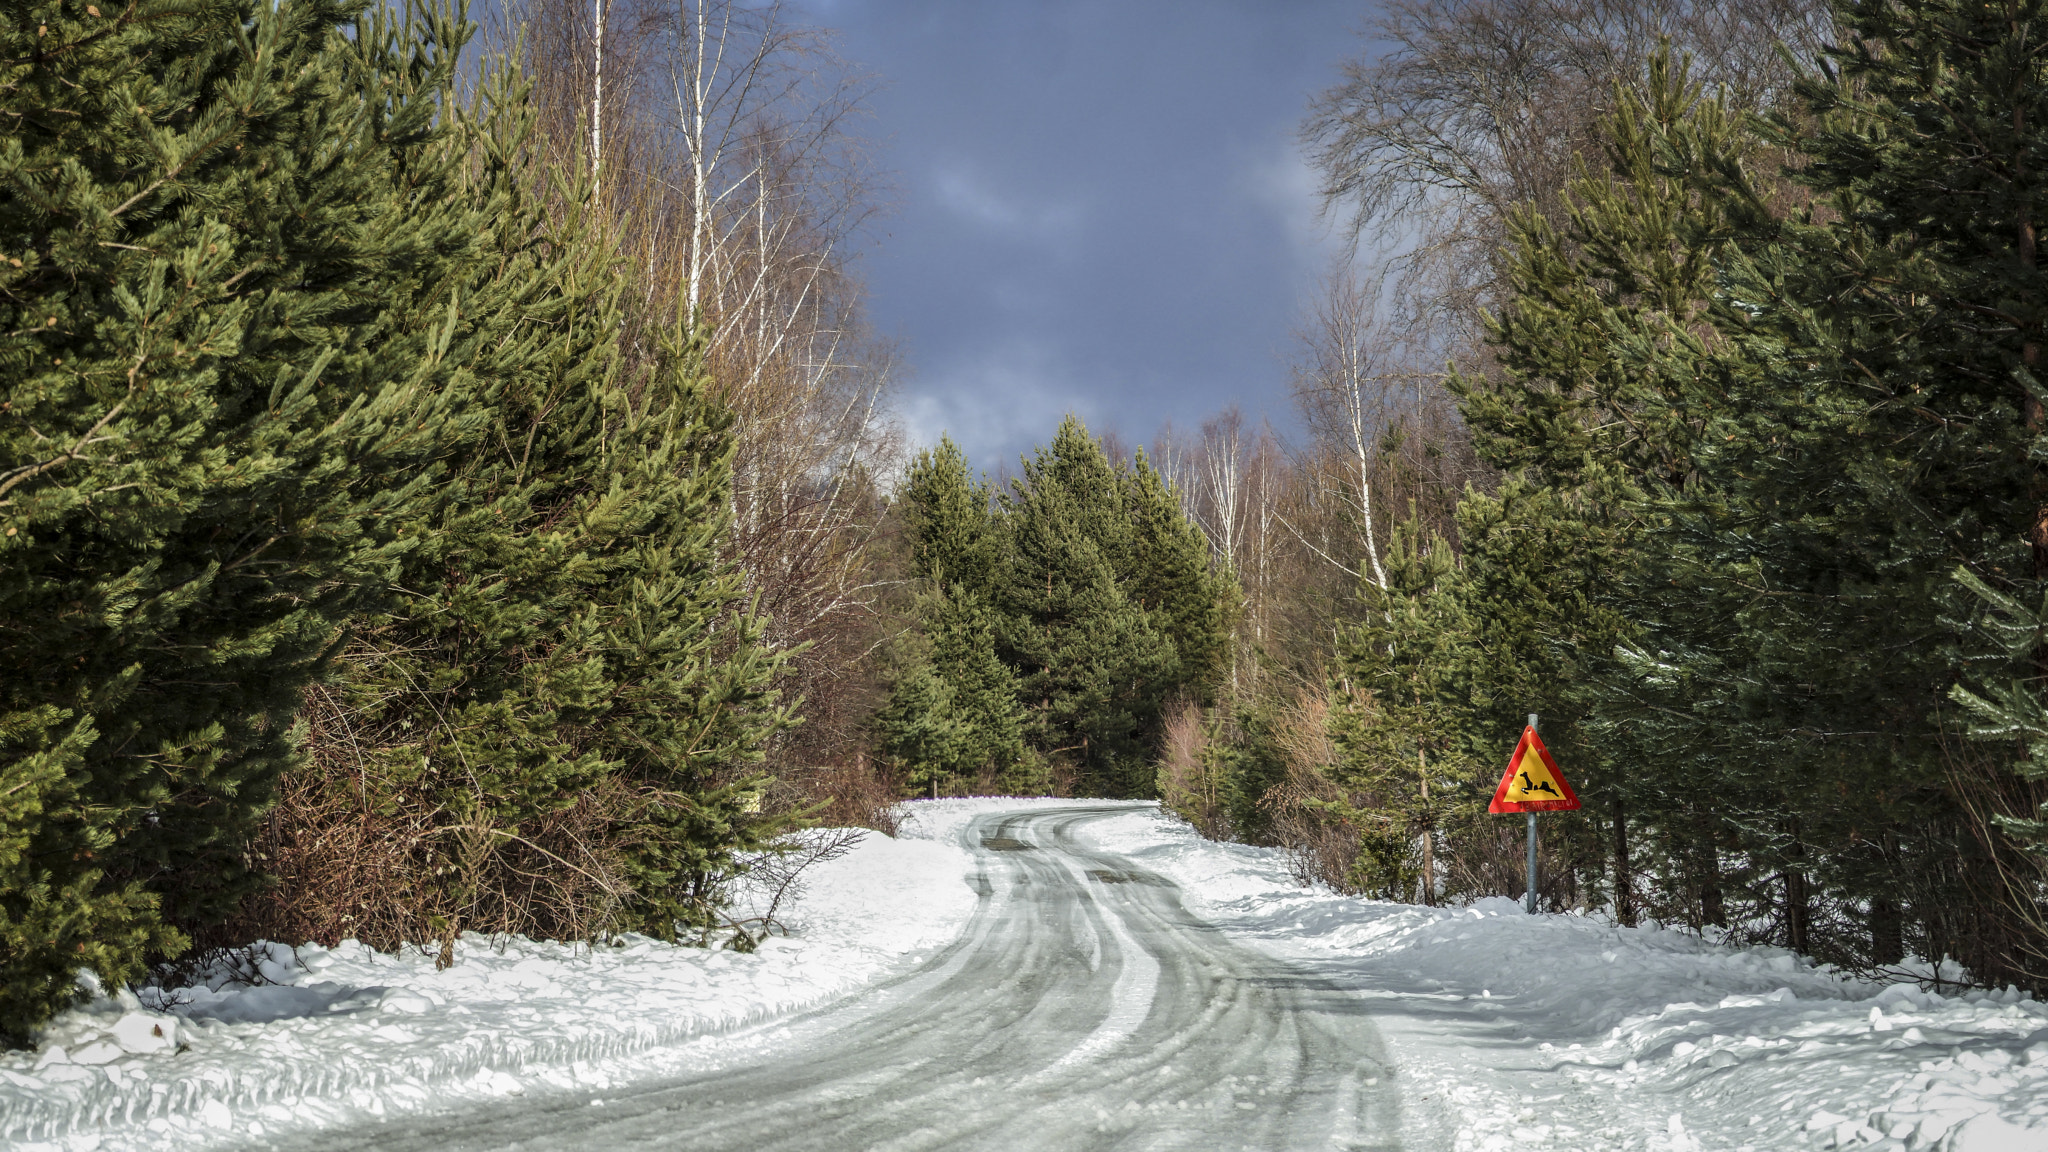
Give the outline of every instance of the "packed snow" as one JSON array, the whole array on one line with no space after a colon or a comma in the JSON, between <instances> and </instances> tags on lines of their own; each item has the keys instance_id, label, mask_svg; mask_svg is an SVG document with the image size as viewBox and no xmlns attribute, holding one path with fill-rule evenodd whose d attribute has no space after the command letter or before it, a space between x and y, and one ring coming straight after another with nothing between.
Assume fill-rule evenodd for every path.
<instances>
[{"instance_id":1,"label":"packed snow","mask_svg":"<svg viewBox=\"0 0 2048 1152\"><path fill-rule=\"evenodd\" d=\"M602 1090L660 1070L655 1055L695 1037L726 1034L843 996L915 964L955 938L976 905L968 853L955 845L870 834L849 852L806 873L798 903L779 918L790 928L750 953L672 945L641 936L598 948L466 935L456 944L454 966L437 972L435 955L415 949L388 956L350 940L336 947L264 945L254 950L261 981L235 982L225 973L147 1004L125 988L61 1015L35 1051L0 1054L0 1147L71 1152L198 1147L525 1091L530 1087Z\"/></svg>"},{"instance_id":2,"label":"packed snow","mask_svg":"<svg viewBox=\"0 0 2048 1152\"><path fill-rule=\"evenodd\" d=\"M1941 994L1844 978L1782 949L1723 947L1685 931L1621 926L1595 915L1527 915L1517 901L1491 897L1463 907L1433 908L1361 900L1300 888L1280 851L1204 841L1187 825L1148 809L1085 826L1091 840L1177 882L1189 909L1246 943L1311 969L1376 1004L1375 1016L1404 1079L1409 1120L1462 1152L1537 1148L1694 1150L1873 1149L1963 1152L2048 1152L2048 1007L2014 991Z\"/></svg>"},{"instance_id":3,"label":"packed snow","mask_svg":"<svg viewBox=\"0 0 2048 1152\"><path fill-rule=\"evenodd\" d=\"M1597 916L1529 916L1507 898L1439 909L1361 900L1298 886L1281 851L1210 842L1149 804L1085 826L1095 844L1176 881L1190 910L1242 942L1312 971L1366 1004L1398 1067L1410 1142L1476 1152L1513 1148L1691 1150L1869 1149L2016 1152L2048 1151L2048 1007L2012 991L1944 994L1853 980L1779 949L1724 947L1683 931L1622 927ZM642 938L599 949L465 936L445 972L424 952L382 956L360 945L260 948L261 982L210 981L161 1004L121 991L64 1014L34 1052L0 1055L0 1145L55 1150L192 1147L538 1090L602 1092L663 1071L665 1056L698 1045L773 1045L776 1030L751 1027L853 992L910 967L956 938L976 904L960 832L982 813L1087 803L1032 800L947 800L907 804L898 839L872 834L848 856L816 869L781 935L751 954L673 946Z\"/></svg>"}]
</instances>

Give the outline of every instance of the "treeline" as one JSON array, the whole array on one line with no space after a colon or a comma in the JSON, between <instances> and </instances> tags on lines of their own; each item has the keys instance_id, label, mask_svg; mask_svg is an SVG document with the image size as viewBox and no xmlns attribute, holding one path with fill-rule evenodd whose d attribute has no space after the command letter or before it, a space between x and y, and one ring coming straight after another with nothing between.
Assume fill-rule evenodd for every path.
<instances>
[{"instance_id":1,"label":"treeline","mask_svg":"<svg viewBox=\"0 0 2048 1152\"><path fill-rule=\"evenodd\" d=\"M1152 758L1170 702L1209 703L1226 673L1230 610L1240 598L1229 569L1212 563L1208 543L1144 453L1112 461L1111 449L1070 416L1003 492L970 475L966 459L950 439L916 456L896 501L910 574L905 627L894 646L892 691L874 722L880 752L911 786L929 791L1146 797L1154 793Z\"/></svg>"},{"instance_id":2,"label":"treeline","mask_svg":"<svg viewBox=\"0 0 2048 1152\"><path fill-rule=\"evenodd\" d=\"M1424 482L1414 506L1362 508L1338 565L1359 573L1354 615L1327 662L1183 720L1163 764L1177 806L1210 831L1290 844L1308 876L1394 899L1519 892L1518 828L1483 812L1525 713L1535 712L1587 809L1545 818L1543 903L1715 929L1865 969L1952 956L1979 981L2048 987L2048 775L2042 637L2048 633L2048 487L2042 474L2044 285L2036 251L2048 139L2042 5L1873 0L1761 22L1757 6L1515 4L1403 8L1389 18L1394 51L1353 68L1308 125L1333 200L1403 244L1385 263L1422 309L1381 309L1377 337L1348 343L1396 362L1353 374L1352 395L1375 396L1434 356L1451 363L1427 399L1373 420L1360 484L1415 453L1471 451L1480 467L1444 514L1444 486ZM1457 85L1501 81L1549 55L1578 65L1545 73L1553 99L1540 118L1458 102ZM1425 207L1472 239L1500 238L1483 260L1399 224ZM1756 64L1784 28L1812 31L1810 63ZM1426 432L1434 403L1455 404L1457 426Z\"/></svg>"},{"instance_id":3,"label":"treeline","mask_svg":"<svg viewBox=\"0 0 2048 1152\"><path fill-rule=\"evenodd\" d=\"M825 801L831 768L775 772L802 752L792 693L857 663L873 612L856 589L880 508L869 478L887 435L875 414L884 360L862 344L853 285L833 251L857 226L862 194L837 127L858 95L848 84L747 86L800 50L815 79L820 48L758 9L640 11L621 41L691 56L707 27L729 51L696 73L697 118L625 98L659 60L603 59L607 38L542 5L484 39L457 6L308 1L50 2L18 10L3 28L8 130L0 142L0 558L0 1039L18 1044L75 995L81 968L113 984L200 946L355 936L381 947L437 946L445 963L461 931L587 939L627 929L668 937L720 928L732 877ZM717 186L669 181L666 134L707 123L720 135L688 145L724 157ZM850 705L823 692L816 711L843 737Z\"/></svg>"}]
</instances>

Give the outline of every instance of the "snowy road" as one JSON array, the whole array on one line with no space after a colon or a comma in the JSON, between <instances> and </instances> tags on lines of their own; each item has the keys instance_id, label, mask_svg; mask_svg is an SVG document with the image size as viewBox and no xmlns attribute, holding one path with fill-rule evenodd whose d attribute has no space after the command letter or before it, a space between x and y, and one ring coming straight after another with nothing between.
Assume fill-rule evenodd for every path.
<instances>
[{"instance_id":1,"label":"snowy road","mask_svg":"<svg viewBox=\"0 0 2048 1152\"><path fill-rule=\"evenodd\" d=\"M1132 809L1107 805L991 814L967 824L964 841L979 863L980 905L959 941L918 969L870 992L751 1034L748 1043L705 1044L700 1067L623 1089L531 1095L434 1115L418 1115L261 1146L338 1152L345 1149L1001 1149L1005 1152L1094 1149L1395 1149L1401 1105L1365 1000L1233 943L1185 911L1171 882L1079 839L1080 827Z\"/></svg>"}]
</instances>

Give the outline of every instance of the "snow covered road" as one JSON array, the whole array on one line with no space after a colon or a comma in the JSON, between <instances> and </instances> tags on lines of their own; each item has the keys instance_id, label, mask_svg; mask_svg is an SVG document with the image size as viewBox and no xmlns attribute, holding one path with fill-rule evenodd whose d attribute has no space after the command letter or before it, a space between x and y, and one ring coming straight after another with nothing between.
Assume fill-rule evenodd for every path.
<instances>
[{"instance_id":1,"label":"snow covered road","mask_svg":"<svg viewBox=\"0 0 2048 1152\"><path fill-rule=\"evenodd\" d=\"M749 954L628 938L600 947L463 936L445 972L419 949L263 945L261 979L198 984L157 1005L121 989L60 1015L33 1051L0 1054L0 1149L45 1152L156 1150L609 1149L1399 1149L1453 1152L2048 1152L2048 1005L2015 991L1863 982L1774 947L1731 947L1683 930L1621 926L1596 913L1530 916L1505 897L1436 908L1358 899L1297 884L1283 850L1207 841L1153 804L987 798L906 803L898 839L877 835L815 870L781 934Z\"/></svg>"},{"instance_id":2,"label":"snow covered road","mask_svg":"<svg viewBox=\"0 0 2048 1152\"><path fill-rule=\"evenodd\" d=\"M1233 941L1186 911L1172 882L1084 839L1086 825L1132 814L1130 805L1068 806L977 815L959 833L975 857L982 900L961 939L919 968L870 992L785 1023L690 1046L688 1066L620 1090L540 1094L251 1146L315 1150L656 1148L1077 1150L1082 1149L1392 1149L1400 1146L1401 1105L1367 1001Z\"/></svg>"}]
</instances>

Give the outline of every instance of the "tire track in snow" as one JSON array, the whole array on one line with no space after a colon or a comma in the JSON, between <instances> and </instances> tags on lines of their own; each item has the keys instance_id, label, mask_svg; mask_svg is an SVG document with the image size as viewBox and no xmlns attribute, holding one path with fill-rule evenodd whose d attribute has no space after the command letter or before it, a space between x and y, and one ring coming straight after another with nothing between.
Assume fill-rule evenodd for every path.
<instances>
[{"instance_id":1,"label":"tire track in snow","mask_svg":"<svg viewBox=\"0 0 2048 1152\"><path fill-rule=\"evenodd\" d=\"M1318 978L1236 945L1186 911L1170 881L1074 837L1083 824L1130 810L1109 805L998 813L974 820L962 835L980 863L981 904L960 940L916 971L866 993L742 1038L691 1045L695 1067L626 1089L607 1089L599 1109L588 1092L562 1092L290 1139L278 1147L324 1152L365 1149L717 1149L1059 1152L1088 1149L1394 1152L1402 1125L1396 1081L1365 1004Z\"/></svg>"}]
</instances>

